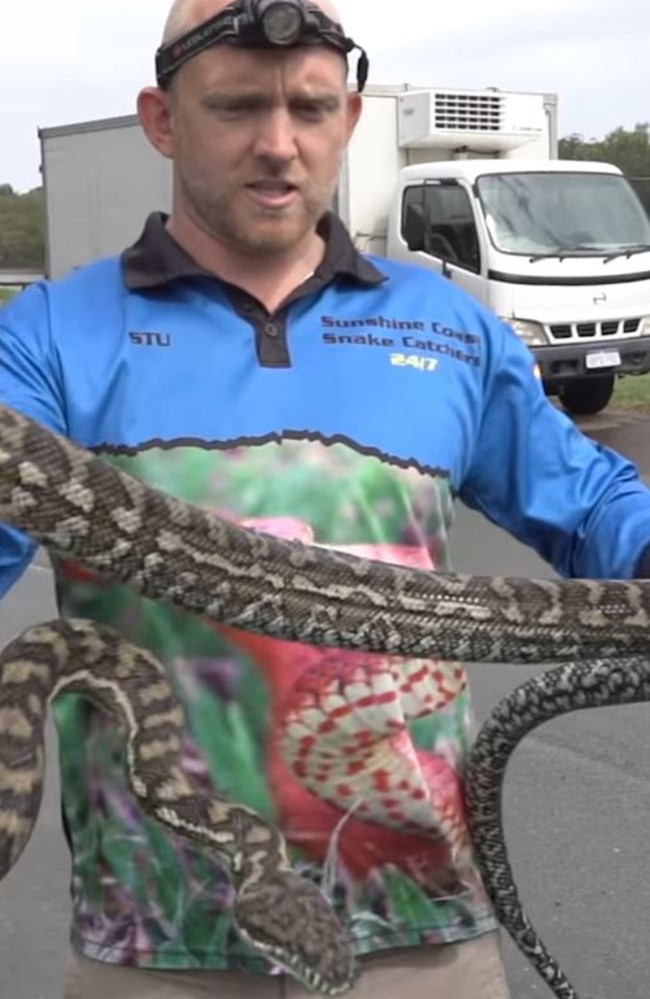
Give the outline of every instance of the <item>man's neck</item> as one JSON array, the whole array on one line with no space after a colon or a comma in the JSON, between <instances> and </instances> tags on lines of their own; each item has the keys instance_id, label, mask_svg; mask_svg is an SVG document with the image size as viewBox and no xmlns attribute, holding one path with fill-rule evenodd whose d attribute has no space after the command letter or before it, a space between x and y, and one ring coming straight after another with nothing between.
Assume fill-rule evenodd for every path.
<instances>
[{"instance_id":1,"label":"man's neck","mask_svg":"<svg viewBox=\"0 0 650 999\"><path fill-rule=\"evenodd\" d=\"M217 241L188 219L172 215L167 223L167 230L174 240L203 268L219 278L244 290L257 299L271 313L275 312L282 302L313 273L322 261L325 250L325 242L315 231L298 245L283 253L256 255Z\"/></svg>"}]
</instances>

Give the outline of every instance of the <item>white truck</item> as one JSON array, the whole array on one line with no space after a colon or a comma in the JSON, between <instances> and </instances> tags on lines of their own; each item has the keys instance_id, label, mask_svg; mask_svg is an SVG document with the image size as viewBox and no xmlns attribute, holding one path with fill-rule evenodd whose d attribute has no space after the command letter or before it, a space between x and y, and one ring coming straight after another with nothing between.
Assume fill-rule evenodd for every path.
<instances>
[{"instance_id":1,"label":"white truck","mask_svg":"<svg viewBox=\"0 0 650 999\"><path fill-rule=\"evenodd\" d=\"M397 259L415 261L461 286L508 322L531 349L547 393L558 396L568 412L584 415L601 411L609 402L617 376L650 372L650 221L632 187L617 168L609 164L557 160L557 100L555 95L479 90L424 89L405 86L371 86L365 94L364 113L344 161L334 207L346 223L360 249ZM118 252L136 238L149 211L170 209L171 165L149 146L134 115L39 130L47 225L47 274L55 277L94 258Z\"/></svg>"}]
</instances>

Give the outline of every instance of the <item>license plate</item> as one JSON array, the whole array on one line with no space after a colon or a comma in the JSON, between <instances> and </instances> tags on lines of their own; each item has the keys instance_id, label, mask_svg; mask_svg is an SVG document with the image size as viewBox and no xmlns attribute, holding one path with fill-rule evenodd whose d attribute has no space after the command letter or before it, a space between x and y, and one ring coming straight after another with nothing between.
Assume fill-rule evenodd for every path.
<instances>
[{"instance_id":1,"label":"license plate","mask_svg":"<svg viewBox=\"0 0 650 999\"><path fill-rule=\"evenodd\" d=\"M616 367L621 365L621 359L619 351L615 350L604 350L587 354L585 360L586 366L589 370Z\"/></svg>"}]
</instances>

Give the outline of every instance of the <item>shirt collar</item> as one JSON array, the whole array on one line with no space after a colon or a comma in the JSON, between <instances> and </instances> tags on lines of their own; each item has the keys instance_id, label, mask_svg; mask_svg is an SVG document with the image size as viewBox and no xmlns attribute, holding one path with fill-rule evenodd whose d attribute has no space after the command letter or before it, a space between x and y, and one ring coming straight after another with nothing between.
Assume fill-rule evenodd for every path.
<instances>
[{"instance_id":1,"label":"shirt collar","mask_svg":"<svg viewBox=\"0 0 650 999\"><path fill-rule=\"evenodd\" d=\"M201 266L175 241L166 228L168 216L160 211L149 215L140 238L122 253L122 267L126 286L131 290L148 290L163 287L177 280L202 278L218 281L218 277ZM324 286L338 277L348 278L362 285L375 286L385 282L386 276L357 250L341 220L332 212L325 215L318 225L318 231L325 241L326 248L324 257L310 282L311 287L315 279Z\"/></svg>"}]
</instances>

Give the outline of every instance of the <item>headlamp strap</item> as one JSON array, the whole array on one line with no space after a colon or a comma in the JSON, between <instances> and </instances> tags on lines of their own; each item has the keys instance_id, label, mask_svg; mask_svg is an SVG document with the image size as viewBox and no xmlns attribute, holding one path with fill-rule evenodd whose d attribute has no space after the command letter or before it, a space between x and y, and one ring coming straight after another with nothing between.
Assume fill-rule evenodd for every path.
<instances>
[{"instance_id":1,"label":"headlamp strap","mask_svg":"<svg viewBox=\"0 0 650 999\"><path fill-rule=\"evenodd\" d=\"M256 48L274 48L273 44L266 38L259 25L243 14L241 5L236 2L169 44L160 46L155 55L155 68L157 83L163 90L181 65L194 56L218 43L224 43L239 47ZM312 13L315 9L309 4L307 8L312 17L293 47L309 45L326 45L347 55L357 48L360 54L357 66L357 88L360 93L365 87L369 72L369 59L364 49L344 34L341 26L327 17L318 10L315 18Z\"/></svg>"}]
</instances>

